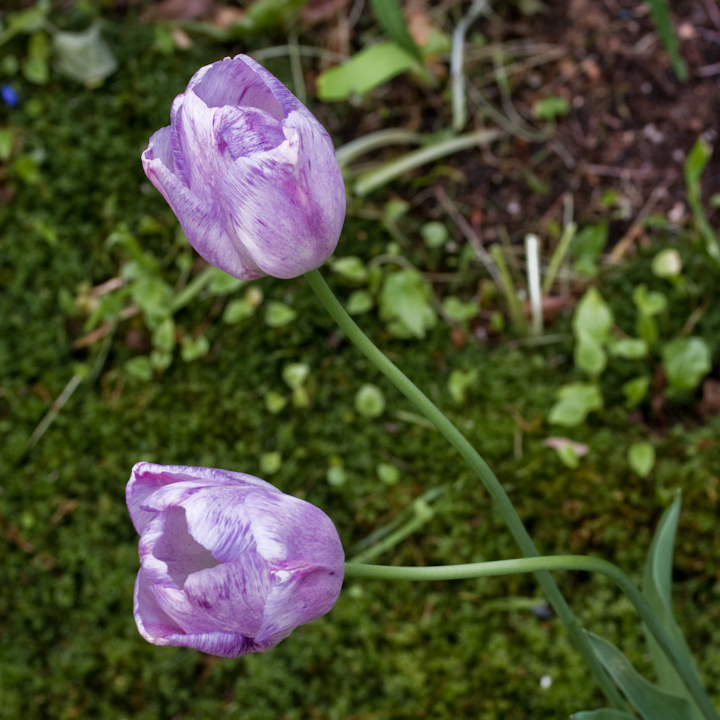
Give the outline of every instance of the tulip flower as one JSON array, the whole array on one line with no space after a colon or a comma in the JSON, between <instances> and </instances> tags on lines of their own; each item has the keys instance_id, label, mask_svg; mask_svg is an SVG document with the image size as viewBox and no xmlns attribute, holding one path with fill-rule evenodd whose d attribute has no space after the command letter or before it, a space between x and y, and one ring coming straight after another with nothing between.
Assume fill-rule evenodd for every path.
<instances>
[{"instance_id":1,"label":"tulip flower","mask_svg":"<svg viewBox=\"0 0 720 720\"><path fill-rule=\"evenodd\" d=\"M145 173L171 206L191 244L205 260L235 277L248 280L267 275L283 278L293 278L321 266L335 249L345 215L345 188L331 139L315 117L274 76L249 57L240 55L201 68L192 78L184 93L176 97L171 110L171 124L154 133L142 157Z\"/></svg>"},{"instance_id":2,"label":"tulip flower","mask_svg":"<svg viewBox=\"0 0 720 720\"><path fill-rule=\"evenodd\" d=\"M327 613L337 601L344 575L344 554L338 534L328 515L309 503L281 492L265 481L246 474L216 469L160 465L142 462L135 465L125 494L133 524L140 535L139 552L141 564L134 591L134 616L140 635L153 644L191 647L216 656L234 657L271 648L290 634L293 629Z\"/></svg>"}]
</instances>

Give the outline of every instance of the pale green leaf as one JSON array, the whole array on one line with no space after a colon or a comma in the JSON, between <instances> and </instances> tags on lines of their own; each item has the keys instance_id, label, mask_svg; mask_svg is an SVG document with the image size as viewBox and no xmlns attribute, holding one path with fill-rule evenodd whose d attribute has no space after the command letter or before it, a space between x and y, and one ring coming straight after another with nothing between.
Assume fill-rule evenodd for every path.
<instances>
[{"instance_id":1,"label":"pale green leaf","mask_svg":"<svg viewBox=\"0 0 720 720\"><path fill-rule=\"evenodd\" d=\"M364 95L399 74L415 67L416 63L412 56L394 42L382 42L359 52L340 65L330 68L319 75L316 82L318 96L321 101L344 101L354 95Z\"/></svg>"},{"instance_id":2,"label":"pale green leaf","mask_svg":"<svg viewBox=\"0 0 720 720\"><path fill-rule=\"evenodd\" d=\"M657 526L648 554L644 570L642 591L646 599L654 611L684 657L686 666L691 669L702 683L696 664L672 612L672 571L674 548L681 506L681 496L678 492L673 502L664 512ZM667 691L680 695L688 695L684 684L650 632L644 627L645 634L660 686ZM700 720L704 717L693 701L688 697L691 708L690 720Z\"/></svg>"},{"instance_id":3,"label":"pale green leaf","mask_svg":"<svg viewBox=\"0 0 720 720\"><path fill-rule=\"evenodd\" d=\"M604 340L613 323L613 313L596 288L590 287L578 304L573 317L573 327L575 334L579 336L582 331L600 342Z\"/></svg>"},{"instance_id":4,"label":"pale green leaf","mask_svg":"<svg viewBox=\"0 0 720 720\"><path fill-rule=\"evenodd\" d=\"M692 390L698 386L704 377L711 370L711 355L709 346L702 337L687 337L685 338L676 338L665 345L662 352L663 365L669 384L673 390L682 391Z\"/></svg>"},{"instance_id":5,"label":"pale green leaf","mask_svg":"<svg viewBox=\"0 0 720 720\"><path fill-rule=\"evenodd\" d=\"M639 476L644 478L649 475L655 463L655 451L653 445L648 442L638 442L631 445L628 451L628 461L631 467Z\"/></svg>"},{"instance_id":6,"label":"pale green leaf","mask_svg":"<svg viewBox=\"0 0 720 720\"><path fill-rule=\"evenodd\" d=\"M574 362L577 367L587 373L594 378L598 377L603 371L607 364L607 356L600 342L594 337L581 329L578 334L578 338L574 350Z\"/></svg>"},{"instance_id":7,"label":"pale green leaf","mask_svg":"<svg viewBox=\"0 0 720 720\"><path fill-rule=\"evenodd\" d=\"M356 395L354 404L357 412L364 417L373 418L379 417L384 412L386 404L384 396L381 390L377 386L368 383L361 386Z\"/></svg>"},{"instance_id":8,"label":"pale green leaf","mask_svg":"<svg viewBox=\"0 0 720 720\"><path fill-rule=\"evenodd\" d=\"M271 301L267 303L264 319L267 325L271 327L282 327L292 322L297 316L297 312L287 305L276 301Z\"/></svg>"},{"instance_id":9,"label":"pale green leaf","mask_svg":"<svg viewBox=\"0 0 720 720\"><path fill-rule=\"evenodd\" d=\"M557 394L559 399L550 412L548 419L550 423L570 427L578 425L584 421L588 413L603 408L603 400L600 390L596 385L584 383L570 383L560 388Z\"/></svg>"}]
</instances>

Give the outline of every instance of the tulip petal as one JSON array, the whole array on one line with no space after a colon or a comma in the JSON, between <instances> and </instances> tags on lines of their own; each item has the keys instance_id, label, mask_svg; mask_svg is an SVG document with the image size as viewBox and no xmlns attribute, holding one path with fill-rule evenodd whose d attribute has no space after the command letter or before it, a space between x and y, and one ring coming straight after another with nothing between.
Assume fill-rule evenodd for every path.
<instances>
[{"instance_id":1,"label":"tulip petal","mask_svg":"<svg viewBox=\"0 0 720 720\"><path fill-rule=\"evenodd\" d=\"M216 567L220 562L213 557L212 553L193 538L189 531L184 508L180 507L171 507L167 512L162 514L164 521L163 531L152 549L152 555L158 560L164 562L167 568L167 573L179 588L183 588L186 583L188 576L210 568Z\"/></svg>"},{"instance_id":2,"label":"tulip petal","mask_svg":"<svg viewBox=\"0 0 720 720\"><path fill-rule=\"evenodd\" d=\"M180 634L168 636L160 642L149 640L155 644L188 647L205 653L228 658L237 658L250 653L259 651L253 641L241 634L225 633L216 631L196 634Z\"/></svg>"},{"instance_id":3,"label":"tulip petal","mask_svg":"<svg viewBox=\"0 0 720 720\"><path fill-rule=\"evenodd\" d=\"M303 568L324 567L339 574L341 583L344 554L335 526L327 515L317 507L297 498L281 493L269 493L257 491L249 494L245 501L245 509L250 521L251 530L256 542L258 553L277 570L290 570L296 567Z\"/></svg>"},{"instance_id":4,"label":"tulip petal","mask_svg":"<svg viewBox=\"0 0 720 720\"><path fill-rule=\"evenodd\" d=\"M289 573L290 578L274 585L266 601L262 625L255 638L255 643L263 649L272 647L286 637L295 628L328 613L337 601L342 586L343 572L336 569L318 568L302 568Z\"/></svg>"},{"instance_id":5,"label":"tulip petal","mask_svg":"<svg viewBox=\"0 0 720 720\"><path fill-rule=\"evenodd\" d=\"M345 193L342 179L329 138L316 121L309 122L300 113L292 113L284 125L287 140L275 149L249 157L241 157L230 166L221 184L220 200L223 204L233 231L256 267L266 274L281 278L296 277L320 266L336 247L345 214Z\"/></svg>"},{"instance_id":6,"label":"tulip petal","mask_svg":"<svg viewBox=\"0 0 720 720\"><path fill-rule=\"evenodd\" d=\"M256 153L270 151L285 141L285 137L282 125L279 121L264 111L256 108L225 107L218 116L215 129L218 135L227 144L227 148L233 160L245 156L250 156Z\"/></svg>"},{"instance_id":7,"label":"tulip petal","mask_svg":"<svg viewBox=\"0 0 720 720\"><path fill-rule=\"evenodd\" d=\"M218 201L205 202L193 194L160 158L155 155L154 140L157 133L151 139L149 147L142 155L143 165L146 175L167 201L179 221L188 240L198 253L209 263L240 279L249 280L256 279L266 274L259 269L242 247L236 247L225 228L225 214Z\"/></svg>"},{"instance_id":8,"label":"tulip petal","mask_svg":"<svg viewBox=\"0 0 720 720\"><path fill-rule=\"evenodd\" d=\"M203 489L203 491L187 499L184 503L189 531L195 540L210 551L216 559L224 563L231 563L254 547L254 541L244 503L250 491L246 488L213 487Z\"/></svg>"},{"instance_id":9,"label":"tulip petal","mask_svg":"<svg viewBox=\"0 0 720 720\"><path fill-rule=\"evenodd\" d=\"M254 488L219 485L200 485L187 482L180 482L173 485L159 489L145 500L142 509L159 513L163 515L173 509L182 507L182 518L192 539L208 550L219 562L233 562L255 545L244 505L245 499ZM141 542L141 554L146 547L156 557L155 547L159 540L161 532L156 531L153 523L146 529ZM151 540L145 541L154 533Z\"/></svg>"},{"instance_id":10,"label":"tulip petal","mask_svg":"<svg viewBox=\"0 0 720 720\"><path fill-rule=\"evenodd\" d=\"M174 100L171 116L171 140L174 162L177 169L176 174L197 198L205 202L211 202L231 161L231 157L220 148L215 131L215 123L218 116L222 111L207 106L191 89Z\"/></svg>"},{"instance_id":11,"label":"tulip petal","mask_svg":"<svg viewBox=\"0 0 720 720\"><path fill-rule=\"evenodd\" d=\"M238 56L246 62L238 62L238 58L232 59L226 58L203 68L195 74L188 85L186 92L191 90L199 96L209 108L228 106L235 106L259 108L280 120L284 117L283 106L265 79L256 69L262 67L253 60L250 64L245 56Z\"/></svg>"},{"instance_id":12,"label":"tulip petal","mask_svg":"<svg viewBox=\"0 0 720 720\"><path fill-rule=\"evenodd\" d=\"M233 471L212 468L166 465L144 462L140 462L134 465L126 490L126 498L131 518L138 534L142 535L147 526L155 516L155 512L164 506L159 505L150 507L148 512L141 507L147 504L148 498L159 489L173 484L186 483L180 486L184 489L202 487L209 485L227 485L239 487L261 488L275 492L280 492L270 484L252 475Z\"/></svg>"},{"instance_id":13,"label":"tulip petal","mask_svg":"<svg viewBox=\"0 0 720 720\"><path fill-rule=\"evenodd\" d=\"M241 561L220 565L214 568L197 572L189 576L185 584L184 593L199 617L215 630L238 633L253 638L260 628L263 621L263 610L273 582L273 577L266 562L254 552L249 552L242 557Z\"/></svg>"},{"instance_id":14,"label":"tulip petal","mask_svg":"<svg viewBox=\"0 0 720 720\"><path fill-rule=\"evenodd\" d=\"M157 644L164 644L157 641L182 631L179 625L166 613L159 606L151 589L150 583L142 567L138 573L135 585L133 601L133 614L140 634L148 641Z\"/></svg>"},{"instance_id":15,"label":"tulip petal","mask_svg":"<svg viewBox=\"0 0 720 720\"><path fill-rule=\"evenodd\" d=\"M310 112L282 83L259 63L252 58L246 55L238 55L232 60L235 63L243 62L246 67L250 69L255 78L259 78L281 106L282 109L277 118L287 117L291 112L296 111L303 110L316 122L317 122Z\"/></svg>"}]
</instances>

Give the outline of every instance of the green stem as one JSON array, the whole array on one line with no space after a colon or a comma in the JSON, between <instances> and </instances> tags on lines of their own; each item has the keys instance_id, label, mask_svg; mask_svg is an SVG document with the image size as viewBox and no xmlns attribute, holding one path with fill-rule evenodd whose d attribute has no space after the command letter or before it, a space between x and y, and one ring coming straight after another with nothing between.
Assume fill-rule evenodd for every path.
<instances>
[{"instance_id":1,"label":"green stem","mask_svg":"<svg viewBox=\"0 0 720 720\"><path fill-rule=\"evenodd\" d=\"M566 556L538 557L459 565L432 567L398 567L345 563L345 577L422 581L453 580L521 573L539 573L554 570L575 570L600 573L613 580L630 601L668 658L707 720L720 720L716 711L700 682L685 662L684 657L640 591L622 570L608 561L587 556L567 555Z\"/></svg>"},{"instance_id":2,"label":"green stem","mask_svg":"<svg viewBox=\"0 0 720 720\"><path fill-rule=\"evenodd\" d=\"M416 385L379 350L350 317L335 297L318 270L312 270L304 276L322 304L347 336L374 365L431 421L476 473L492 498L525 557L539 557L539 552L502 486L490 468L468 441L448 419ZM590 669L595 680L614 707L627 710L628 706L600 663L553 577L546 571L537 571L536 577L548 600Z\"/></svg>"}]
</instances>

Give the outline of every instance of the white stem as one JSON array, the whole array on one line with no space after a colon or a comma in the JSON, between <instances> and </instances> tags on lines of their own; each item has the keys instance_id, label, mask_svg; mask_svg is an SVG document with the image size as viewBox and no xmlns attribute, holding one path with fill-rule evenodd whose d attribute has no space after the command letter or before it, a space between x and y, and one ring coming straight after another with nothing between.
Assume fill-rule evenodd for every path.
<instances>
[{"instance_id":1,"label":"white stem","mask_svg":"<svg viewBox=\"0 0 720 720\"><path fill-rule=\"evenodd\" d=\"M525 238L527 274L531 304L532 318L532 331L534 335L541 335L543 330L542 297L540 279L539 248L539 240L536 234L528 234Z\"/></svg>"}]
</instances>

